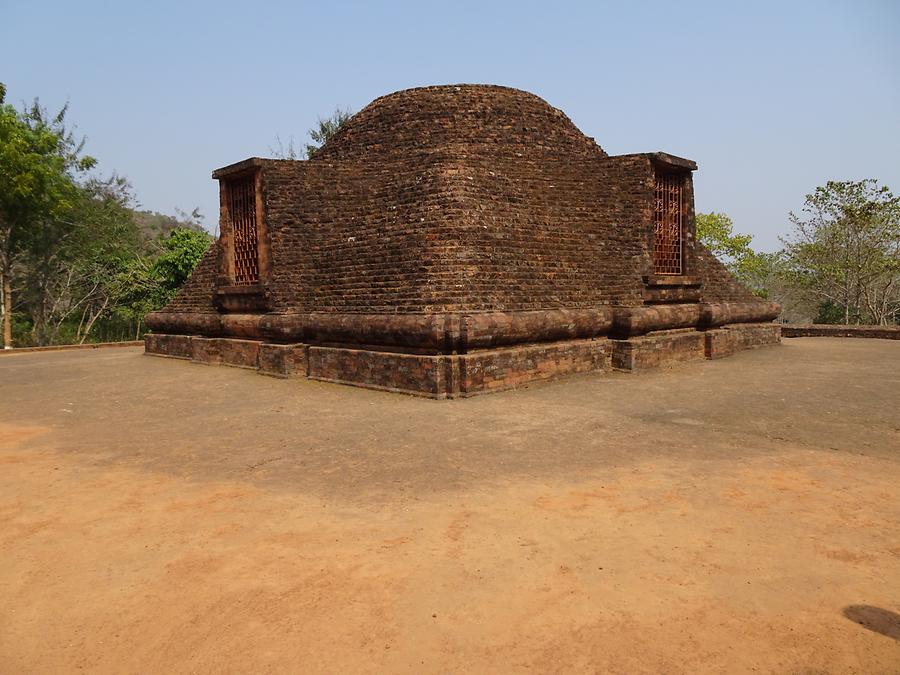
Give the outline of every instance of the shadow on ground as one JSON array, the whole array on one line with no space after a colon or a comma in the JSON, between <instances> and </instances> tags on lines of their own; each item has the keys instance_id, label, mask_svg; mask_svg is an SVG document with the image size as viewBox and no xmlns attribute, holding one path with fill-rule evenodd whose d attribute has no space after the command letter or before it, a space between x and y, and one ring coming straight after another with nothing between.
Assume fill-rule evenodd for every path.
<instances>
[{"instance_id":1,"label":"shadow on ground","mask_svg":"<svg viewBox=\"0 0 900 675\"><path fill-rule=\"evenodd\" d=\"M871 631L882 634L900 642L900 615L894 612L870 605L852 605L844 608L843 613L845 617Z\"/></svg>"}]
</instances>

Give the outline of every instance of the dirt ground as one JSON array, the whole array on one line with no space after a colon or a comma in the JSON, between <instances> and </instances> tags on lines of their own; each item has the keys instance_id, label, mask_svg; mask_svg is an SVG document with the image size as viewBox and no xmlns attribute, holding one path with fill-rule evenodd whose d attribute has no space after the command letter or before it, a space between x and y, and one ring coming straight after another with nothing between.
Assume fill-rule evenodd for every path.
<instances>
[{"instance_id":1,"label":"dirt ground","mask_svg":"<svg viewBox=\"0 0 900 675\"><path fill-rule=\"evenodd\" d=\"M469 400L435 401L315 382L266 378L251 372L145 356L136 348L0 356L0 672L622 672L900 673L900 342L815 338L787 340L783 345L654 373L592 375Z\"/></svg>"}]
</instances>

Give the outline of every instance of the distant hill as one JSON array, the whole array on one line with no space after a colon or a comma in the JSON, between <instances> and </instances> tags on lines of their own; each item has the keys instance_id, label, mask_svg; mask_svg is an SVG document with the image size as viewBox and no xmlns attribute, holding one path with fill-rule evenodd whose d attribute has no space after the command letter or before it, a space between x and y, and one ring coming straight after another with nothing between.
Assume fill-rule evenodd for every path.
<instances>
[{"instance_id":1,"label":"distant hill","mask_svg":"<svg viewBox=\"0 0 900 675\"><path fill-rule=\"evenodd\" d=\"M206 232L201 223L202 217L196 210L192 213L179 212L176 216L169 215L147 210L133 210L134 220L138 227L142 241L147 242L166 237L173 229L183 228L201 232Z\"/></svg>"}]
</instances>

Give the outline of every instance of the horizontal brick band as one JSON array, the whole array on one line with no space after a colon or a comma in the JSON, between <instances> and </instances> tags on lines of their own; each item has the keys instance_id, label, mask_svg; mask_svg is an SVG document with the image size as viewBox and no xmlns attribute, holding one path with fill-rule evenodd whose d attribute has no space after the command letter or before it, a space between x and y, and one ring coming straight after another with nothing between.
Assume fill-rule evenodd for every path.
<instances>
[{"instance_id":1,"label":"horizontal brick band","mask_svg":"<svg viewBox=\"0 0 900 675\"><path fill-rule=\"evenodd\" d=\"M781 309L778 303L766 301L756 301L752 302L730 302L704 303L701 307L701 327L712 327L735 323L758 323L772 321L779 316Z\"/></svg>"},{"instance_id":2,"label":"horizontal brick band","mask_svg":"<svg viewBox=\"0 0 900 675\"><path fill-rule=\"evenodd\" d=\"M472 349L530 342L548 342L596 337L607 334L612 327L614 312L611 307L591 310L558 310L502 313L496 312L466 315L450 314L431 314L425 315L324 313L247 315L231 314L156 312L147 316L147 325L155 331L180 334L192 334L268 340L285 343L299 342L404 347L443 353L462 352Z\"/></svg>"},{"instance_id":3,"label":"horizontal brick band","mask_svg":"<svg viewBox=\"0 0 900 675\"><path fill-rule=\"evenodd\" d=\"M774 323L763 323L761 324L742 324L728 325L704 332L705 342L705 357L712 359L722 358L741 351L780 343L781 335L781 325Z\"/></svg>"},{"instance_id":4,"label":"horizontal brick band","mask_svg":"<svg viewBox=\"0 0 900 675\"><path fill-rule=\"evenodd\" d=\"M613 331L616 336L624 337L645 334L652 331L680 328L695 327L699 324L701 309L700 304L676 304L674 305L659 305L639 307L629 307L617 308L614 318L614 326Z\"/></svg>"},{"instance_id":5,"label":"horizontal brick band","mask_svg":"<svg viewBox=\"0 0 900 675\"><path fill-rule=\"evenodd\" d=\"M199 334L212 336L268 340L281 343L303 342L313 344L381 345L443 353L461 352L505 345L591 338L612 334L624 337L677 328L706 327L734 323L757 323L773 319L779 310L775 303L749 303L683 304L635 307L509 312L490 312L466 314L356 314L334 313L282 314L232 314L157 312L147 316L147 325L155 331L178 334Z\"/></svg>"},{"instance_id":6,"label":"horizontal brick band","mask_svg":"<svg viewBox=\"0 0 900 675\"><path fill-rule=\"evenodd\" d=\"M900 326L849 325L811 324L806 325L790 324L783 324L782 329L782 337L844 337L890 339L900 340Z\"/></svg>"},{"instance_id":7,"label":"horizontal brick band","mask_svg":"<svg viewBox=\"0 0 900 675\"><path fill-rule=\"evenodd\" d=\"M706 358L718 358L748 349L776 344L780 341L780 324L735 324L706 331L676 330L622 339L595 338L509 346L478 350L459 355L395 353L374 349L298 344L274 344L242 339L156 334L147 334L145 341L147 354L178 358L199 363L256 369L259 373L279 377L300 377L439 398L456 398L512 388L531 382L590 372L617 370L638 371Z\"/></svg>"},{"instance_id":8,"label":"horizontal brick band","mask_svg":"<svg viewBox=\"0 0 900 675\"><path fill-rule=\"evenodd\" d=\"M143 340L129 341L77 344L59 345L54 345L34 347L20 347L0 349L0 355L8 355L37 352L61 351L66 350L79 350L105 348L128 347L139 346L144 344Z\"/></svg>"},{"instance_id":9,"label":"horizontal brick band","mask_svg":"<svg viewBox=\"0 0 900 675\"><path fill-rule=\"evenodd\" d=\"M610 369L610 341L603 339L574 340L482 350L462 355L405 354L363 349L311 346L303 344L279 345L239 339L157 334L148 334L145 339L146 354L181 359L198 363L256 369L258 373L278 377L300 377L438 398L464 397L512 388L531 382L549 380L569 375Z\"/></svg>"}]
</instances>

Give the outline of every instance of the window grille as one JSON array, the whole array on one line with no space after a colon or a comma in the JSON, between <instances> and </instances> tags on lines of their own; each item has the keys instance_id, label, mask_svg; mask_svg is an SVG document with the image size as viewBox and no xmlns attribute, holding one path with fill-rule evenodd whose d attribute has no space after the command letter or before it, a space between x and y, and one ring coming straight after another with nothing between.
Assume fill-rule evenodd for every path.
<instances>
[{"instance_id":1,"label":"window grille","mask_svg":"<svg viewBox=\"0 0 900 675\"><path fill-rule=\"evenodd\" d=\"M259 266L255 176L226 181L226 200L232 228L234 273L234 283L238 285L256 284L259 280Z\"/></svg>"},{"instance_id":2,"label":"window grille","mask_svg":"<svg viewBox=\"0 0 900 675\"><path fill-rule=\"evenodd\" d=\"M679 275L683 273L683 247L684 179L683 175L658 173L656 177L655 194L653 252L654 270L657 275Z\"/></svg>"}]
</instances>

